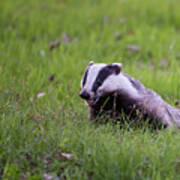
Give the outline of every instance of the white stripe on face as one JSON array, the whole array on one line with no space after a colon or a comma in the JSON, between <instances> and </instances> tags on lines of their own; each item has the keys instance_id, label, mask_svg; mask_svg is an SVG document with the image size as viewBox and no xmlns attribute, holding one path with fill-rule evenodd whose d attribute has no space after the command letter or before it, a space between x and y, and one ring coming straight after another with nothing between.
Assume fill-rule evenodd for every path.
<instances>
[{"instance_id":1,"label":"white stripe on face","mask_svg":"<svg viewBox=\"0 0 180 180\"><path fill-rule=\"evenodd\" d=\"M98 64L92 65L89 70L85 86L84 86L83 90L87 91L91 96L93 92L92 93L92 88L96 78L97 77L99 72L102 68L106 66L106 64L100 63Z\"/></svg>"}]
</instances>

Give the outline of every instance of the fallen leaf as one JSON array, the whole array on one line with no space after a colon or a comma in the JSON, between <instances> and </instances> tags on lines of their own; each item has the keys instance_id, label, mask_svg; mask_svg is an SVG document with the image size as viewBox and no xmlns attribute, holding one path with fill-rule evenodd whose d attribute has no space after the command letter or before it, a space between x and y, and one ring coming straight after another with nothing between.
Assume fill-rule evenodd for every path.
<instances>
[{"instance_id":1,"label":"fallen leaf","mask_svg":"<svg viewBox=\"0 0 180 180\"><path fill-rule=\"evenodd\" d=\"M34 99L33 97L30 97L29 100L31 103L35 100Z\"/></svg>"},{"instance_id":2,"label":"fallen leaf","mask_svg":"<svg viewBox=\"0 0 180 180\"><path fill-rule=\"evenodd\" d=\"M126 46L126 49L132 52L138 52L142 49L138 46L136 45L130 45Z\"/></svg>"},{"instance_id":3,"label":"fallen leaf","mask_svg":"<svg viewBox=\"0 0 180 180\"><path fill-rule=\"evenodd\" d=\"M48 79L50 82L54 81L55 77L54 73L53 75L50 75Z\"/></svg>"},{"instance_id":4,"label":"fallen leaf","mask_svg":"<svg viewBox=\"0 0 180 180\"><path fill-rule=\"evenodd\" d=\"M69 36L64 32L62 35L62 40L63 44L68 44L70 40Z\"/></svg>"},{"instance_id":5,"label":"fallen leaf","mask_svg":"<svg viewBox=\"0 0 180 180\"><path fill-rule=\"evenodd\" d=\"M73 155L68 153L61 153L62 156L68 159L72 159Z\"/></svg>"},{"instance_id":6,"label":"fallen leaf","mask_svg":"<svg viewBox=\"0 0 180 180\"><path fill-rule=\"evenodd\" d=\"M60 43L60 42L61 41L57 40L55 41L54 41L50 43L49 44L49 49L52 50L58 47L59 47Z\"/></svg>"},{"instance_id":7,"label":"fallen leaf","mask_svg":"<svg viewBox=\"0 0 180 180\"><path fill-rule=\"evenodd\" d=\"M117 31L117 32L114 33L114 38L115 40L119 40L123 38L123 34L122 33Z\"/></svg>"},{"instance_id":8,"label":"fallen leaf","mask_svg":"<svg viewBox=\"0 0 180 180\"><path fill-rule=\"evenodd\" d=\"M43 98L41 97L45 96L46 93L44 92L40 92L37 94L37 98Z\"/></svg>"},{"instance_id":9,"label":"fallen leaf","mask_svg":"<svg viewBox=\"0 0 180 180\"><path fill-rule=\"evenodd\" d=\"M43 175L45 179L46 180L51 180L53 177L51 174L45 173Z\"/></svg>"}]
</instances>

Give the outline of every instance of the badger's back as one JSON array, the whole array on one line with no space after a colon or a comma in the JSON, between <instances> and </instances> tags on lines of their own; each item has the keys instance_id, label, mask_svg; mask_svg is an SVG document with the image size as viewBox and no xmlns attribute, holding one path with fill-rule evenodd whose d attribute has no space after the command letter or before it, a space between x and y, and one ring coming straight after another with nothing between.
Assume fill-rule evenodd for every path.
<instances>
[{"instance_id":1,"label":"badger's back","mask_svg":"<svg viewBox=\"0 0 180 180\"><path fill-rule=\"evenodd\" d=\"M172 122L176 127L180 128L180 110L173 107L169 105L168 105L167 109L170 119L171 117Z\"/></svg>"},{"instance_id":2,"label":"badger's back","mask_svg":"<svg viewBox=\"0 0 180 180\"><path fill-rule=\"evenodd\" d=\"M180 128L180 110L173 107L163 100L162 97L153 91L147 88L137 80L133 78L126 74L122 74L129 79L132 85L137 91L139 95L139 97L134 97L129 94L125 91L121 90L115 92L110 95L109 94L109 99L108 110L118 111L120 114L122 111L131 118L132 117L137 119L139 118L144 119L148 118L151 122L154 121L158 122L158 124L162 124L166 126L175 126L179 128ZM115 106L114 104L115 101Z\"/></svg>"},{"instance_id":3,"label":"badger's back","mask_svg":"<svg viewBox=\"0 0 180 180\"><path fill-rule=\"evenodd\" d=\"M180 128L180 110L173 107L163 100L162 97L153 91L143 86L143 88L139 89L139 94L140 92L141 97L138 102L139 107L143 110L145 114L148 114L148 117L155 120L159 121L163 124L169 126L175 126L179 128Z\"/></svg>"}]
</instances>

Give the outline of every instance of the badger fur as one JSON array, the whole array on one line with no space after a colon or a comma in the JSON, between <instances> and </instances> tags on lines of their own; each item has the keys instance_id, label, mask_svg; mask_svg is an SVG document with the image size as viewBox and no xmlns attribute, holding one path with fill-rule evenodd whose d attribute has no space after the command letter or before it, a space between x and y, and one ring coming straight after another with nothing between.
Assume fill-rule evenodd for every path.
<instances>
[{"instance_id":1,"label":"badger fur","mask_svg":"<svg viewBox=\"0 0 180 180\"><path fill-rule=\"evenodd\" d=\"M160 123L165 126L174 126L180 129L180 110L175 108L171 106L167 103L157 94L151 90L146 88L138 81L126 74L122 72L122 66L120 63L106 64L101 63L95 64L92 62L90 62L85 72L81 81L81 89L80 96L86 101L89 106L90 110L90 120L95 119L99 115L106 114L104 113L111 112L119 116L124 114L131 118L138 119L149 119L151 123L152 121L158 124Z\"/></svg>"}]
</instances>

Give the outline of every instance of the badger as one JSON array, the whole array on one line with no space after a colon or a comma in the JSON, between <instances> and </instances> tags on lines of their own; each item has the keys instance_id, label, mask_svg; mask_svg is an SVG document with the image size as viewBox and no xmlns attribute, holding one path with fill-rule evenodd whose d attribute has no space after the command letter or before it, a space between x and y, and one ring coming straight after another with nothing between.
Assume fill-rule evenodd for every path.
<instances>
[{"instance_id":1,"label":"badger","mask_svg":"<svg viewBox=\"0 0 180 180\"><path fill-rule=\"evenodd\" d=\"M137 80L126 74L122 72L122 63L115 63L109 64L99 63L95 64L92 60L88 65L85 71L81 81L81 86L80 97L86 101L89 107L90 111L89 119L91 120L95 119L99 116L104 115L108 112L116 116L120 117L124 115L131 119L139 119L143 120L147 119L151 122L155 123L160 124L165 127L175 127L180 128L180 110L173 107L163 100L160 95L151 90L147 88Z\"/></svg>"}]
</instances>

